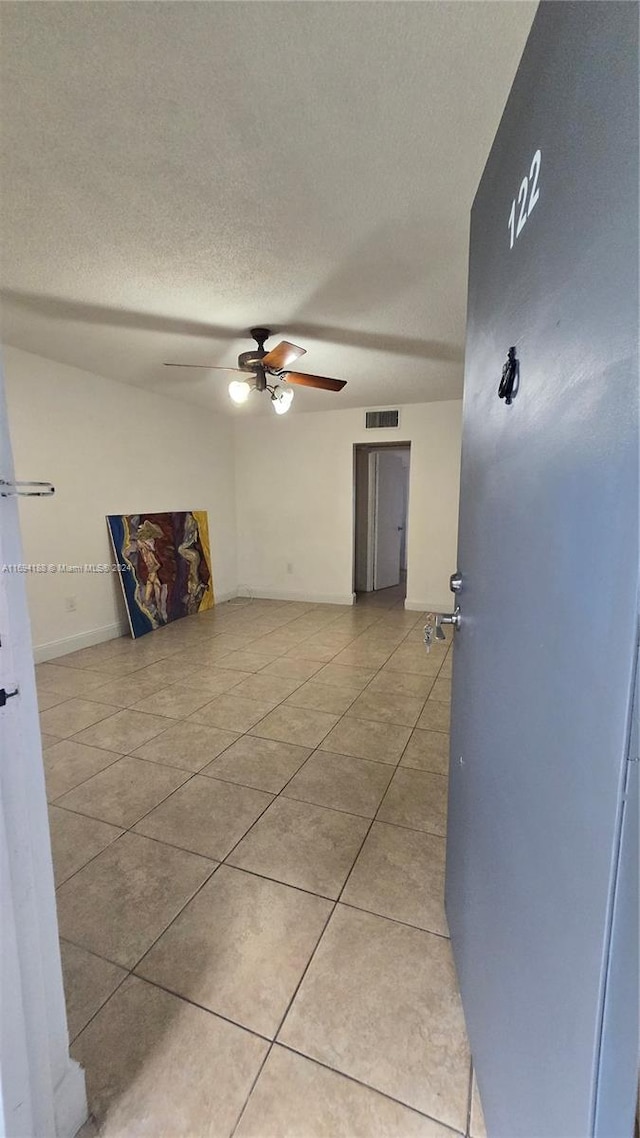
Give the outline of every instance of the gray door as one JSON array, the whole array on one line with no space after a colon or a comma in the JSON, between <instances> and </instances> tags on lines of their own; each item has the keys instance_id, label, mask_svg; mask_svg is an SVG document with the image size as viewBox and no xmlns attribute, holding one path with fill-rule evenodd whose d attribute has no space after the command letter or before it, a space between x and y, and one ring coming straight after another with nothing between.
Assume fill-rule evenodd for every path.
<instances>
[{"instance_id":1,"label":"gray door","mask_svg":"<svg viewBox=\"0 0 640 1138\"><path fill-rule=\"evenodd\" d=\"M633 927L624 908L638 892L631 809L624 819L637 622L638 574L638 486L637 3L542 3L536 18L472 211L459 553L461 625L455 634L447 885L447 909L474 1059L490 1138L630 1138L637 1051L637 929L623 946L619 930ZM511 345L520 364L512 403L497 398L498 380Z\"/></svg>"}]
</instances>

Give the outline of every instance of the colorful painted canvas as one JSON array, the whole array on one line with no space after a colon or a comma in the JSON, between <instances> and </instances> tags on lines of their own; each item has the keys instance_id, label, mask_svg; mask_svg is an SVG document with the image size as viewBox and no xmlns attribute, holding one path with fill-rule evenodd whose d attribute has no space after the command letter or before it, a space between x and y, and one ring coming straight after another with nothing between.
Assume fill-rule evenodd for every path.
<instances>
[{"instance_id":1,"label":"colorful painted canvas","mask_svg":"<svg viewBox=\"0 0 640 1138\"><path fill-rule=\"evenodd\" d=\"M176 619L210 609L214 602L207 511L189 511L106 516L116 561L121 565L120 575L132 636L137 638Z\"/></svg>"}]
</instances>

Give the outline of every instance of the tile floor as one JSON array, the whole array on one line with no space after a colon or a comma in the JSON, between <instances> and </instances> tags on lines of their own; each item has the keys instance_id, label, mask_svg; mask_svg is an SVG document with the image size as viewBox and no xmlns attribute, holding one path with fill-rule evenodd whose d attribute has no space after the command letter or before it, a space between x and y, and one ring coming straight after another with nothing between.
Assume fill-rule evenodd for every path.
<instances>
[{"instance_id":1,"label":"tile floor","mask_svg":"<svg viewBox=\"0 0 640 1138\"><path fill-rule=\"evenodd\" d=\"M86 1069L93 1132L113 1138L435 1138L485 1135L452 961L443 901L450 676L449 641L426 655L422 642L423 615L404 611L397 591L362 599L354 608L258 600L222 605L135 642L123 637L37 667L63 963L72 1051Z\"/></svg>"}]
</instances>

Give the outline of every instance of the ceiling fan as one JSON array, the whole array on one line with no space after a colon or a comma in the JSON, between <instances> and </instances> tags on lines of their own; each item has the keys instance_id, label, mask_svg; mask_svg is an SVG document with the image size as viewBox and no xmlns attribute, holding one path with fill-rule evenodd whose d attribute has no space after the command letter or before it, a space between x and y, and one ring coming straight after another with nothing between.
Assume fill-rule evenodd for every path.
<instances>
[{"instance_id":1,"label":"ceiling fan","mask_svg":"<svg viewBox=\"0 0 640 1138\"><path fill-rule=\"evenodd\" d=\"M258 347L238 355L238 368L212 367L206 365L167 363L163 366L201 368L246 374L247 379L232 381L229 385L229 395L236 404L244 404L252 391L269 391L276 414L285 414L291 405L295 393L282 383L297 385L338 392L346 385L345 381L289 370L289 366L307 351L287 341L283 341L269 351L265 351L264 344L271 334L267 328L257 327L249 330ZM281 381L274 384L268 383L268 377ZM248 381L254 379L254 384Z\"/></svg>"}]
</instances>

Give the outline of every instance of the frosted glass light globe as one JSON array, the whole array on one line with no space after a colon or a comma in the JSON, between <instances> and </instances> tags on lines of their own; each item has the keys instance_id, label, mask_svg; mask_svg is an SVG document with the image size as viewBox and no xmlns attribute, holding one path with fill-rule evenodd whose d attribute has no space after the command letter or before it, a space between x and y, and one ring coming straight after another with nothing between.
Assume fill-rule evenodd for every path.
<instances>
[{"instance_id":1,"label":"frosted glass light globe","mask_svg":"<svg viewBox=\"0 0 640 1138\"><path fill-rule=\"evenodd\" d=\"M294 391L278 387L272 396L273 407L276 414L282 415L286 413L289 409L293 400L294 395Z\"/></svg>"},{"instance_id":2,"label":"frosted glass light globe","mask_svg":"<svg viewBox=\"0 0 640 1138\"><path fill-rule=\"evenodd\" d=\"M251 387L249 383L245 381L232 381L229 385L228 391L231 398L238 405L245 403L249 397L251 391Z\"/></svg>"}]
</instances>

